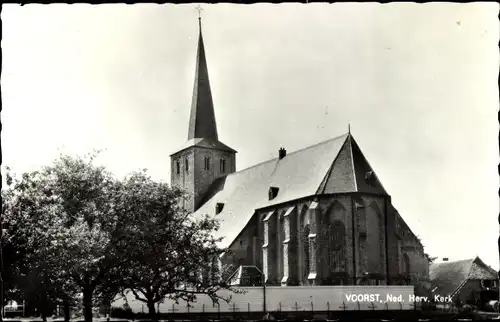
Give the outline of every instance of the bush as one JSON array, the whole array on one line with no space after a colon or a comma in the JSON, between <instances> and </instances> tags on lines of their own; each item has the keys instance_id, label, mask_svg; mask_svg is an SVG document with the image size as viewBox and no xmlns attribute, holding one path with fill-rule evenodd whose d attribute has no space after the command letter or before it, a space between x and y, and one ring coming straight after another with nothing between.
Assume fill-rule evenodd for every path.
<instances>
[{"instance_id":1,"label":"bush","mask_svg":"<svg viewBox=\"0 0 500 322\"><path fill-rule=\"evenodd\" d=\"M111 310L110 317L115 318L122 318L126 319L130 318L134 316L134 314L130 307L123 308L119 307L112 307Z\"/></svg>"}]
</instances>

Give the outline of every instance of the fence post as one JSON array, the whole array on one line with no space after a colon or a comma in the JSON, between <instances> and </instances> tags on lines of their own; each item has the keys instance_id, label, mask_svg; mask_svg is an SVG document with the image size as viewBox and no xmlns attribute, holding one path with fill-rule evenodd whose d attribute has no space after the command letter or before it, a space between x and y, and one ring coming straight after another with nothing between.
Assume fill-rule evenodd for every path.
<instances>
[{"instance_id":1,"label":"fence post","mask_svg":"<svg viewBox=\"0 0 500 322\"><path fill-rule=\"evenodd\" d=\"M218 307L218 318L220 321L220 303L217 303Z\"/></svg>"},{"instance_id":2,"label":"fence post","mask_svg":"<svg viewBox=\"0 0 500 322\"><path fill-rule=\"evenodd\" d=\"M172 306L172 310L171 308L172 314L171 312L172 316L172 320L173 318L173 317L175 313L175 312L177 309L176 310L173 302Z\"/></svg>"},{"instance_id":3,"label":"fence post","mask_svg":"<svg viewBox=\"0 0 500 322\"><path fill-rule=\"evenodd\" d=\"M247 303L248 309L248 318L250 319L251 314L250 311L250 302Z\"/></svg>"},{"instance_id":4,"label":"fence post","mask_svg":"<svg viewBox=\"0 0 500 322\"><path fill-rule=\"evenodd\" d=\"M327 302L327 317L329 320L330 316L330 305L328 300Z\"/></svg>"},{"instance_id":5,"label":"fence post","mask_svg":"<svg viewBox=\"0 0 500 322\"><path fill-rule=\"evenodd\" d=\"M314 319L314 305L312 301L311 304L311 319Z\"/></svg>"}]
</instances>

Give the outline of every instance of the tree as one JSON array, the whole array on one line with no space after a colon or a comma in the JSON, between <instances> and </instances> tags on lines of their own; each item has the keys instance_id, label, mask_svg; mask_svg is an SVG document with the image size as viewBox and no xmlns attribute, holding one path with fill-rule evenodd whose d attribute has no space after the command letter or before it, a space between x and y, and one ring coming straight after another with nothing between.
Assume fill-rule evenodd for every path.
<instances>
[{"instance_id":1,"label":"tree","mask_svg":"<svg viewBox=\"0 0 500 322\"><path fill-rule=\"evenodd\" d=\"M6 196L3 213L7 228L8 240L14 247L25 250L20 266L24 274L39 277L27 280L34 282L41 291L41 306L45 309L48 298L56 298L67 309L77 294L82 294L85 322L92 322L92 305L98 301L109 306L110 301L127 286L134 291L137 297L146 301L150 311L154 315L154 305L168 296L175 299L195 300L197 294L207 294L218 301L217 289L230 288L222 282L212 262L222 253L211 233L218 227L216 220L205 218L191 218L177 206L184 193L163 183L155 182L143 172L134 173L124 180L118 180L104 167L94 165L98 152L82 157L62 155L51 164L38 171L24 173L20 176L10 176L9 185L2 193ZM210 278L206 278L208 269L215 271ZM42 310L42 316L46 321L46 314Z\"/></svg>"},{"instance_id":2,"label":"tree","mask_svg":"<svg viewBox=\"0 0 500 322\"><path fill-rule=\"evenodd\" d=\"M54 236L60 236L60 227L57 223L57 217L52 214L57 211L56 205L46 192L40 189L41 175L38 171L28 174L23 174L19 180L14 180L8 171L7 176L9 188L2 191L3 212L6 230L5 237L7 245L6 249L14 249L14 255L15 263L11 263L11 269L15 270L12 280L17 282L16 289L24 292L32 290L39 294L40 310L43 320L46 320L49 294L59 294L63 297L67 292L65 286L66 282L63 275L63 271L58 269L58 253L61 245Z\"/></svg>"},{"instance_id":3,"label":"tree","mask_svg":"<svg viewBox=\"0 0 500 322\"><path fill-rule=\"evenodd\" d=\"M123 253L123 234L119 231L124 225L115 209L114 204L118 182L104 167L94 166L93 161L98 153L94 153L82 158L62 155L51 164L40 171L25 173L19 178L14 178L6 194L11 196L3 212L9 228L10 240L28 250L25 263L30 270L41 269L44 299L48 285L54 285L63 298L68 298L78 291L83 294L84 313L86 322L92 321L92 306L95 293L99 286L117 279L108 279L109 275L117 275L117 267L126 262Z\"/></svg>"},{"instance_id":4,"label":"tree","mask_svg":"<svg viewBox=\"0 0 500 322\"><path fill-rule=\"evenodd\" d=\"M170 187L164 183L153 181L144 171L134 173L122 183L120 196L121 200L119 212L128 224L126 236L128 248L127 252L130 256L127 278L127 286L133 293L136 299L145 303L149 309L150 318L156 318L155 304L163 301L166 297L176 300L182 299L188 301L196 300L196 294L208 294L215 302L222 298L216 293L221 289L232 289L221 278L221 274L216 261L223 252L216 244L221 240L213 238L213 233L218 227L218 223L215 219L206 217L200 218L193 218L180 208L181 201L185 194L179 189Z\"/></svg>"}]
</instances>

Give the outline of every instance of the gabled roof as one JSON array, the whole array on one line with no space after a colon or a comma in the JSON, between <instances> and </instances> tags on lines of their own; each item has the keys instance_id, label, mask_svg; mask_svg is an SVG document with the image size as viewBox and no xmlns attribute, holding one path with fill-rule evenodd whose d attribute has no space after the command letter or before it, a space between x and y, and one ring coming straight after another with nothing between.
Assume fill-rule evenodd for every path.
<instances>
[{"instance_id":1,"label":"gabled roof","mask_svg":"<svg viewBox=\"0 0 500 322\"><path fill-rule=\"evenodd\" d=\"M203 204L194 214L195 216L207 214L219 218L221 225L215 237L225 237L220 247L228 247L235 239L252 218L256 210L310 196L326 193L340 193L366 191L366 187L355 182L357 176L365 180L363 171L367 169L367 163L360 151L354 151L356 155L340 161L339 156L350 154L355 143L350 134L345 134L306 148L288 154L281 160L277 158L261 163L249 168L230 174L223 179L216 180L211 186ZM278 188L277 196L269 201L268 192L271 187ZM224 209L215 216L216 203L224 203ZM377 188L382 185L377 184L375 191L385 194L385 190ZM343 173L343 175L332 175L332 173Z\"/></svg>"},{"instance_id":2,"label":"gabled roof","mask_svg":"<svg viewBox=\"0 0 500 322\"><path fill-rule=\"evenodd\" d=\"M381 183L375 173L367 181L366 174L373 171L354 139L349 135L343 148L339 153L328 174L324 179L317 193L363 192L364 193L387 194Z\"/></svg>"},{"instance_id":3,"label":"gabled roof","mask_svg":"<svg viewBox=\"0 0 500 322\"><path fill-rule=\"evenodd\" d=\"M497 273L490 267L485 264L477 256L476 258L463 260L437 263L433 263L430 265L429 274L431 282L431 287L434 293L444 296L454 296L465 283L468 279L497 279Z\"/></svg>"}]
</instances>

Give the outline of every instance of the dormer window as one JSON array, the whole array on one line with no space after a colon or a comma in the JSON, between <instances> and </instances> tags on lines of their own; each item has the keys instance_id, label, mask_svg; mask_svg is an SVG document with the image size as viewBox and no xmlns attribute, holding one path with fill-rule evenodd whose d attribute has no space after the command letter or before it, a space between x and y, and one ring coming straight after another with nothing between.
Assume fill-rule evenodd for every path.
<instances>
[{"instance_id":1,"label":"dormer window","mask_svg":"<svg viewBox=\"0 0 500 322\"><path fill-rule=\"evenodd\" d=\"M226 161L225 159L221 159L220 162L220 171L221 173L225 173L226 171Z\"/></svg>"},{"instance_id":2,"label":"dormer window","mask_svg":"<svg viewBox=\"0 0 500 322\"><path fill-rule=\"evenodd\" d=\"M372 171L367 171L365 174L365 179L367 182L371 182L374 178L374 172Z\"/></svg>"},{"instance_id":3,"label":"dormer window","mask_svg":"<svg viewBox=\"0 0 500 322\"><path fill-rule=\"evenodd\" d=\"M204 162L204 166L205 170L210 170L210 157L206 156L205 155Z\"/></svg>"},{"instance_id":4,"label":"dormer window","mask_svg":"<svg viewBox=\"0 0 500 322\"><path fill-rule=\"evenodd\" d=\"M269 192L269 200L271 200L275 199L278 194L279 188L277 187L270 187Z\"/></svg>"},{"instance_id":5,"label":"dormer window","mask_svg":"<svg viewBox=\"0 0 500 322\"><path fill-rule=\"evenodd\" d=\"M185 158L185 172L187 173L189 170L189 164L188 160L189 162L188 158Z\"/></svg>"},{"instance_id":6,"label":"dormer window","mask_svg":"<svg viewBox=\"0 0 500 322\"><path fill-rule=\"evenodd\" d=\"M216 214L218 214L222 211L224 207L224 203L217 203L216 206Z\"/></svg>"},{"instance_id":7,"label":"dormer window","mask_svg":"<svg viewBox=\"0 0 500 322\"><path fill-rule=\"evenodd\" d=\"M180 161L178 160L176 160L176 173L179 174L180 174Z\"/></svg>"}]
</instances>

